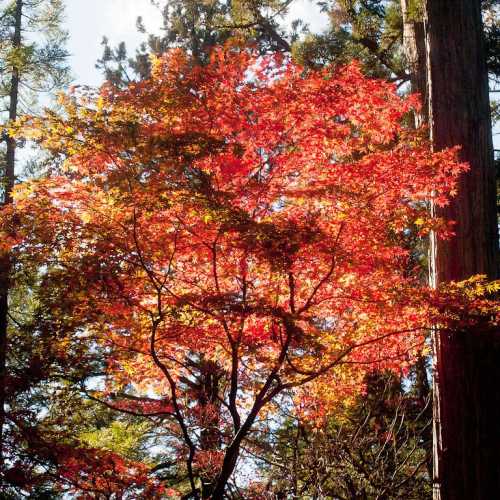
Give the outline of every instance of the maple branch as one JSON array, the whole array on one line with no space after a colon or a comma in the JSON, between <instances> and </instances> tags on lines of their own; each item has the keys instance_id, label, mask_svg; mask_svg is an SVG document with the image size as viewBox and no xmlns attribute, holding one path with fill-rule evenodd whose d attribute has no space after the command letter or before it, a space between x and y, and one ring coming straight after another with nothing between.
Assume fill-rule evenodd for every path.
<instances>
[{"instance_id":1,"label":"maple branch","mask_svg":"<svg viewBox=\"0 0 500 500\"><path fill-rule=\"evenodd\" d=\"M165 364L160 360L157 354L155 344L155 339L157 328L159 324L159 320L154 320L152 326L150 344L150 349L152 357L155 363L160 369L165 376L169 384L171 390L172 404L173 405L176 419L180 425L184 440L189 449L189 454L187 463L190 485L193 492L195 492L196 488L194 480L193 463L196 450L195 446L189 435L188 429L178 403L176 391L177 389L176 384Z\"/></svg>"},{"instance_id":2,"label":"maple branch","mask_svg":"<svg viewBox=\"0 0 500 500\"><path fill-rule=\"evenodd\" d=\"M149 269L149 267L144 260L141 248L139 244L137 232L137 211L134 205L133 212L133 230L132 232L134 244L135 245L141 266L144 270L149 278L152 284L158 292L161 292L161 284L158 283L153 271Z\"/></svg>"},{"instance_id":3,"label":"maple branch","mask_svg":"<svg viewBox=\"0 0 500 500\"><path fill-rule=\"evenodd\" d=\"M239 346L238 342L231 342L231 372L230 379L229 406L229 410L231 414L233 420L233 424L234 430L237 434L241 426L241 418L238 411L237 407L236 396L237 398L238 382L239 356L238 354Z\"/></svg>"},{"instance_id":4,"label":"maple branch","mask_svg":"<svg viewBox=\"0 0 500 500\"><path fill-rule=\"evenodd\" d=\"M314 288L311 294L304 305L298 312L298 314L301 314L308 309L311 305L314 298L316 294L323 285L329 280L333 273L336 265L335 253L342 231L345 226L345 222L341 222L338 232L335 239L334 245L332 251L332 258L330 267L328 271L324 277L320 280Z\"/></svg>"},{"instance_id":5,"label":"maple branch","mask_svg":"<svg viewBox=\"0 0 500 500\"><path fill-rule=\"evenodd\" d=\"M256 459L262 461L267 464L270 465L275 466L283 470L286 470L286 466L275 461L271 460L266 457L264 457L244 446L241 446L241 449Z\"/></svg>"},{"instance_id":6,"label":"maple branch","mask_svg":"<svg viewBox=\"0 0 500 500\"><path fill-rule=\"evenodd\" d=\"M418 449L418 440L415 440L412 448L401 462L395 469L393 472L391 479L394 480L398 472L405 466L408 461ZM398 483L396 486L398 488L400 487L413 477L418 471L422 465L424 465L427 459L425 457L414 469L412 474L411 474ZM422 429L420 432L421 433L427 429L431 424L430 420Z\"/></svg>"},{"instance_id":7,"label":"maple branch","mask_svg":"<svg viewBox=\"0 0 500 500\"><path fill-rule=\"evenodd\" d=\"M294 313L295 315L295 284L294 277L292 272L289 272L288 275L289 296L290 309L293 315Z\"/></svg>"},{"instance_id":8,"label":"maple branch","mask_svg":"<svg viewBox=\"0 0 500 500\"><path fill-rule=\"evenodd\" d=\"M167 416L171 417L175 415L171 412L165 411L155 412L149 413L137 412L133 410L128 409L117 406L114 405L91 394L85 387L81 386L81 391L91 400L99 403L115 411L135 416L142 417L156 417ZM132 400L132 397L128 398ZM140 399L139 397L135 399Z\"/></svg>"},{"instance_id":9,"label":"maple branch","mask_svg":"<svg viewBox=\"0 0 500 500\"><path fill-rule=\"evenodd\" d=\"M231 351L231 362L230 383L229 402L228 406L233 422L234 431L237 433L241 426L241 418L238 411L236 399L238 387L239 352L239 340L233 338L231 334L224 314L222 314L222 324L230 345ZM214 280L218 294L221 295L221 293L218 276L217 261L217 240L220 232L211 246L212 260L212 270Z\"/></svg>"},{"instance_id":10,"label":"maple branch","mask_svg":"<svg viewBox=\"0 0 500 500\"><path fill-rule=\"evenodd\" d=\"M283 320L285 325L286 337L283 343L278 357L274 365L265 382L256 396L251 409L244 422L234 436L230 444L227 448L224 458L222 467L217 479L213 492L213 498L222 498L223 496L225 487L234 469L242 441L247 435L260 411L281 389L282 385L276 377L278 372L285 361L286 353L290 345L295 327L286 317ZM269 394L267 394L272 385L276 381L278 381L277 392L276 389Z\"/></svg>"},{"instance_id":11,"label":"maple branch","mask_svg":"<svg viewBox=\"0 0 500 500\"><path fill-rule=\"evenodd\" d=\"M181 361L173 356L169 355L165 353L162 353L162 357L163 357L185 369L191 376L196 377L195 373L197 373L192 369L197 367L194 363L189 364ZM156 338L156 341L161 340L161 338Z\"/></svg>"},{"instance_id":12,"label":"maple branch","mask_svg":"<svg viewBox=\"0 0 500 500\"><path fill-rule=\"evenodd\" d=\"M338 364L355 349L379 342L384 339L394 335L399 335L405 333L411 333L422 329L420 328L414 328L412 329L406 329L389 332L385 334L350 346L343 351L332 361L323 367L313 372L312 372L298 368L288 361L292 369L300 374L306 375L303 379L296 382L290 382L283 385L283 389L287 389L303 385L313 380L331 370L334 366Z\"/></svg>"},{"instance_id":13,"label":"maple branch","mask_svg":"<svg viewBox=\"0 0 500 500\"><path fill-rule=\"evenodd\" d=\"M218 235L210 247L211 252L212 256L212 271L217 293L220 297L222 295L219 282L218 274L217 257L217 241L220 234L220 230ZM223 325L224 330L227 336L230 343L232 343L233 339L228 326L224 312L221 316L221 321Z\"/></svg>"},{"instance_id":14,"label":"maple branch","mask_svg":"<svg viewBox=\"0 0 500 500\"><path fill-rule=\"evenodd\" d=\"M375 359L374 358L368 359L364 361L355 361L347 360L342 363L345 364L356 365L375 364L384 361L394 360L402 358L404 354L413 349L418 347L422 347L425 343L425 341L421 341L417 342L408 346L407 347L404 352L398 352L396 355L380 357ZM417 329L412 331L417 331Z\"/></svg>"},{"instance_id":15,"label":"maple branch","mask_svg":"<svg viewBox=\"0 0 500 500\"><path fill-rule=\"evenodd\" d=\"M174 235L174 239L172 252L169 258L169 260L166 273L165 272L165 277L162 284L161 285L161 289L165 286L167 281L170 276L172 269L173 262L175 255L177 251L177 246L178 232L177 227Z\"/></svg>"}]
</instances>

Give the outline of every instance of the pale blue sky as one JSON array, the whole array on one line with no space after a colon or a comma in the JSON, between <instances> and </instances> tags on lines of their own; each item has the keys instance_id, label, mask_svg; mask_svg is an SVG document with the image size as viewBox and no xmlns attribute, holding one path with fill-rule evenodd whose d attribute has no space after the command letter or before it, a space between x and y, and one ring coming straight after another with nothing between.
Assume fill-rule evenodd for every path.
<instances>
[{"instance_id":1,"label":"pale blue sky","mask_svg":"<svg viewBox=\"0 0 500 500\"><path fill-rule=\"evenodd\" d=\"M161 24L161 18L157 9L151 5L150 0L66 0L66 26L70 34L68 48L71 55L70 62L74 76L74 82L78 84L97 85L103 81L99 71L95 69L95 63L102 53L101 41L103 36L107 36L113 46L122 41L126 41L129 52L133 53L136 46L141 42L142 38L135 28L136 18L141 15L148 31L158 31ZM327 25L327 15L320 13L314 3L309 0L294 0L289 18L294 19L299 18L310 24L311 30L320 30Z\"/></svg>"},{"instance_id":2,"label":"pale blue sky","mask_svg":"<svg viewBox=\"0 0 500 500\"><path fill-rule=\"evenodd\" d=\"M95 69L96 60L102 55L102 48L101 43L103 36L107 36L114 45L121 41L125 41L130 52L134 53L134 48L141 42L142 36L135 30L136 19L139 15L143 16L147 29L156 31L160 28L161 19L158 10L151 5L150 0L66 0L66 26L70 35L68 49L71 55L70 62L76 83L81 84L95 85L103 81L99 71Z\"/></svg>"}]
</instances>

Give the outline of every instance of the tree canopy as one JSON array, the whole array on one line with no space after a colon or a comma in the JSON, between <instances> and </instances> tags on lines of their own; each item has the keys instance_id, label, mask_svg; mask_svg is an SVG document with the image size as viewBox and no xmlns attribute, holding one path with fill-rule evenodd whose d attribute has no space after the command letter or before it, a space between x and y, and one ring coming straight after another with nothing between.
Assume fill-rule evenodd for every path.
<instances>
[{"instance_id":1,"label":"tree canopy","mask_svg":"<svg viewBox=\"0 0 500 500\"><path fill-rule=\"evenodd\" d=\"M299 415L311 422L321 422L328 409L361 390L365 374L375 369L404 370L424 345L427 328L438 317L444 326L471 320L470 311L493 310L482 296L488 289L480 280L440 294L423 286L412 242L433 230L446 238L450 233L448 222L430 217L426 203L446 204L465 165L457 162L455 149L432 153L426 140L404 120L419 100L398 95L394 84L364 77L357 64L309 71L280 56L263 57L231 46L216 49L206 65L200 66L180 49L155 60L151 77L121 90L107 84L97 93L77 90L59 99L64 112L25 120L23 134L49 151L59 166L49 177L22 184L14 190L15 205L4 210L4 243L15 256L19 266L35 267L42 313L39 326L50 324L50 349L62 370L55 370L53 388L71 385L112 412L129 416L160 450L154 457L119 457L120 447L88 462L95 438L84 432L87 445L55 452L54 474L65 488L120 494L147 487L150 495L164 493L157 481L183 495L218 498L234 484L249 458L244 446L279 406L291 400ZM109 427L119 433L119 422Z\"/></svg>"}]
</instances>

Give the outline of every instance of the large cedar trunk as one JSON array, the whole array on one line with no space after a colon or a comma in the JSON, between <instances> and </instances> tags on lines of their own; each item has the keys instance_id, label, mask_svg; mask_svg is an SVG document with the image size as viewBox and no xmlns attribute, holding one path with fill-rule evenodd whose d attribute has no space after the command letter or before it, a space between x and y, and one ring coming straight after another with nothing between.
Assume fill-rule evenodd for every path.
<instances>
[{"instance_id":1,"label":"large cedar trunk","mask_svg":"<svg viewBox=\"0 0 500 500\"><path fill-rule=\"evenodd\" d=\"M496 217L495 184L489 105L487 72L484 49L480 0L426 0L426 32L429 96L429 121L433 146L436 150L461 144L461 158L470 164L470 171L461 178L458 195L446 209L440 209L438 214L456 221L455 237L448 241L433 241L434 285L451 280L462 280L476 274L485 274L492 278L497 277L497 259L498 237ZM500 498L500 347L500 331L485 326L474 330L452 333L442 332L437 335L435 345L436 377L434 498L444 500L484 500Z\"/></svg>"}]
</instances>

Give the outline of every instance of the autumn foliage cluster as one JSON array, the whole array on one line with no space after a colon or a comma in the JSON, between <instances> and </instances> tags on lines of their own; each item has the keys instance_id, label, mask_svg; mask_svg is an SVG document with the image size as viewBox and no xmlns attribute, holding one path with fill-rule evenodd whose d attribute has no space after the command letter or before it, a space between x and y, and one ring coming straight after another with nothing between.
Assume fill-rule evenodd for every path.
<instances>
[{"instance_id":1,"label":"autumn foliage cluster","mask_svg":"<svg viewBox=\"0 0 500 500\"><path fill-rule=\"evenodd\" d=\"M278 57L256 58L250 51L218 49L205 67L195 66L182 51L173 51L155 61L152 77L120 91L108 84L97 94L84 90L61 97L62 113L25 121L23 134L46 148L56 165L49 176L17 186L14 205L5 212L3 248L15 255L17 265L36 268L45 312L43 321L52 339L49 350L60 365L79 366L80 390L106 407L139 419L150 418L162 432L159 446L174 459L180 479L175 489L162 490L157 472L173 467L172 463L148 464L131 462L108 455L99 450L94 468L84 453L59 454L56 470L75 491L105 491L122 495L132 487L148 488L143 497L191 493L195 496L219 498L243 462L251 434L265 428L265 418L282 404L319 426L330 408L360 392L366 372L375 369L404 370L424 347L429 324L448 320L440 315L448 300L425 288L416 244L432 230L448 238L453 228L448 222L431 218L428 203L445 204L465 166L457 161L454 149L432 154L425 138L405 124L418 100L399 96L392 84L364 77L357 64L311 72ZM452 315L459 322L461 308Z\"/></svg>"}]
</instances>

